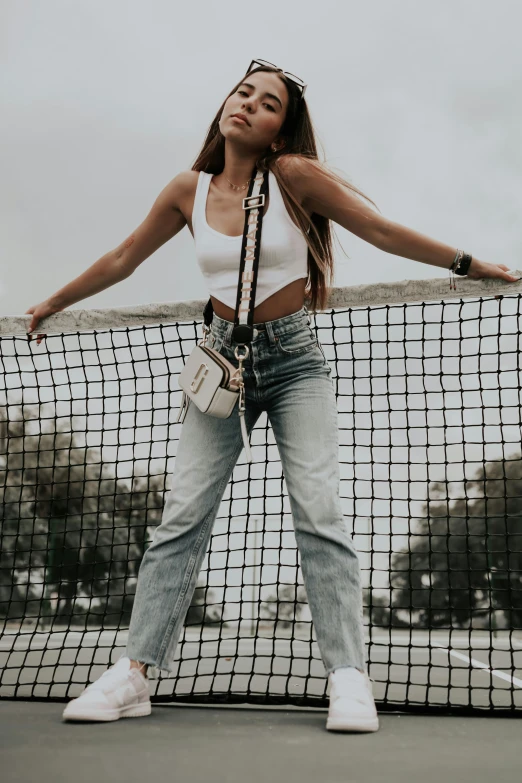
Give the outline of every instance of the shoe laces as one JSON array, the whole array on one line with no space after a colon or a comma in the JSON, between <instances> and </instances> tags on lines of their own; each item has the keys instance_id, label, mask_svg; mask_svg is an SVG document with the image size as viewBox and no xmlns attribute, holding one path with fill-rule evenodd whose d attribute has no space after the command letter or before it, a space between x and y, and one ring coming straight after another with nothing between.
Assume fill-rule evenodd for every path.
<instances>
[{"instance_id":1,"label":"shoe laces","mask_svg":"<svg viewBox=\"0 0 522 783\"><path fill-rule=\"evenodd\" d=\"M365 705L369 702L373 702L373 697L370 680L366 673L358 672L359 676L352 673L346 674L340 674L336 676L337 672L332 673L332 685L336 699L349 699Z\"/></svg>"},{"instance_id":2,"label":"shoe laces","mask_svg":"<svg viewBox=\"0 0 522 783\"><path fill-rule=\"evenodd\" d=\"M115 673L120 675L121 679L128 679L132 671L132 668L130 668L125 672L115 672L114 665L108 669L104 671L102 675L95 681L87 686L84 692L88 691L92 691L100 689L103 690L106 683L106 679L110 676L114 676Z\"/></svg>"}]
</instances>

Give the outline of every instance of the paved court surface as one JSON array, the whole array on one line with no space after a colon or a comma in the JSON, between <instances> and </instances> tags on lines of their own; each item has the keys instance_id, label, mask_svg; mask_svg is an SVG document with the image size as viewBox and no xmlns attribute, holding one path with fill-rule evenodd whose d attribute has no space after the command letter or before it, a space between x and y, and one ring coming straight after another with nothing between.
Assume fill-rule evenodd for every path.
<instances>
[{"instance_id":1,"label":"paved court surface","mask_svg":"<svg viewBox=\"0 0 522 783\"><path fill-rule=\"evenodd\" d=\"M407 781L434 783L506 781L519 778L522 719L490 717L425 717L391 714L382 715L379 733L362 735L326 732L326 710L223 708L155 704L151 716L108 723L65 723L61 721L62 703L0 702L1 783L95 783L159 781L182 781L188 783L317 783L403 783Z\"/></svg>"}]
</instances>

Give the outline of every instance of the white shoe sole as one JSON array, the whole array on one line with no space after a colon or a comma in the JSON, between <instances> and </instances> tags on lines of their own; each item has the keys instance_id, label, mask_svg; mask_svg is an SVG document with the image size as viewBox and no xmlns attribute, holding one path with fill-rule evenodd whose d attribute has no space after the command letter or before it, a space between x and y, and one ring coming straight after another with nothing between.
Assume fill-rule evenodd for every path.
<instances>
[{"instance_id":1,"label":"white shoe sole","mask_svg":"<svg viewBox=\"0 0 522 783\"><path fill-rule=\"evenodd\" d=\"M131 705L111 710L99 710L87 709L78 705L71 705L70 708L66 707L63 714L63 721L114 721L122 718L141 717L146 716L151 714L151 701L143 703Z\"/></svg>"},{"instance_id":2,"label":"white shoe sole","mask_svg":"<svg viewBox=\"0 0 522 783\"><path fill-rule=\"evenodd\" d=\"M326 729L332 731L370 732L376 732L379 728L379 722L378 717L360 718L356 719L352 718L342 718L338 717L334 718L329 717L327 720Z\"/></svg>"}]
</instances>

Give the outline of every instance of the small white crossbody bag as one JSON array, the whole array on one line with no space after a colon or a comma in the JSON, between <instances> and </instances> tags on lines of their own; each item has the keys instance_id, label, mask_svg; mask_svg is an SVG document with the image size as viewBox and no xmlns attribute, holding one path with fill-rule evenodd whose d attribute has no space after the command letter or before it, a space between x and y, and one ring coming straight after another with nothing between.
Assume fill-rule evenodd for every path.
<instances>
[{"instance_id":1,"label":"small white crossbody bag","mask_svg":"<svg viewBox=\"0 0 522 783\"><path fill-rule=\"evenodd\" d=\"M244 418L245 404L243 373L243 361L249 356L249 347L253 334L253 316L260 250L263 210L268 189L268 171L263 173L255 166L247 195L243 200L245 220L241 253L236 308L232 337L237 344L234 352L239 364L238 369L217 351L205 345L211 328L213 309L210 298L204 310L203 338L193 349L178 377L178 382L183 394L177 422L184 420L191 401L204 413L221 418L228 418L238 401L240 423L247 461L252 461L249 441Z\"/></svg>"}]
</instances>

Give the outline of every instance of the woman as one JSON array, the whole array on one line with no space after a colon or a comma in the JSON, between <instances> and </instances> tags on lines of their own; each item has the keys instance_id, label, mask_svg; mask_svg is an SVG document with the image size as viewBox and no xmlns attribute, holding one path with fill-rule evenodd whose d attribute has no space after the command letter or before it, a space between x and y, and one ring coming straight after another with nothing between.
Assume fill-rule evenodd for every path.
<instances>
[{"instance_id":1,"label":"woman","mask_svg":"<svg viewBox=\"0 0 522 783\"><path fill-rule=\"evenodd\" d=\"M244 368L247 430L249 434L263 410L267 412L281 456L311 613L330 688L330 703L327 726L331 730L377 731L378 718L365 666L360 565L340 507L337 412L331 370L309 324L306 296L313 311L326 308L332 273L331 220L386 252L450 269L457 250L385 219L361 200L361 192L318 163L314 135L301 80L273 66L253 61L246 75L226 98L210 127L205 144L191 171L182 172L162 191L144 222L129 238L45 302L26 311L33 315L29 331L35 330L40 320L129 276L150 255L187 225L194 236L198 260L209 288L214 314L209 344L237 366L232 337L244 216L242 205L254 164L269 170L269 196L265 207L254 317L254 336ZM226 420L203 414L195 405L190 405L181 432L173 475L162 518L141 564L125 655L64 709L64 720L107 720L151 714L146 669L171 671L175 651L224 491L243 446L237 408ZM505 267L472 259L467 275L474 279L492 277L511 282L519 278Z\"/></svg>"}]
</instances>

